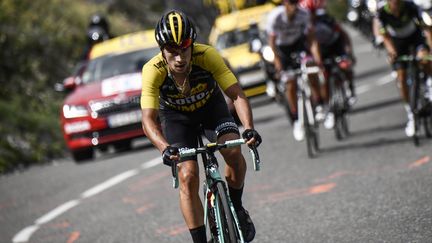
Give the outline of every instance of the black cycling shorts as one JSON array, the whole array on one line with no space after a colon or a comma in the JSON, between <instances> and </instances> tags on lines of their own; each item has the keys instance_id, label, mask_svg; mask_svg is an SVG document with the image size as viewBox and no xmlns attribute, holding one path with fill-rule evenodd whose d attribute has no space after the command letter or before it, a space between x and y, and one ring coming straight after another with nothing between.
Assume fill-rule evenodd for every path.
<instances>
[{"instance_id":1,"label":"black cycling shorts","mask_svg":"<svg viewBox=\"0 0 432 243\"><path fill-rule=\"evenodd\" d=\"M230 113L224 97L221 92L215 92L214 96L210 99L206 105L199 109L193 112L185 112L169 109L160 110L160 117L163 133L170 145L182 148L192 148L197 147L198 143L197 137L201 134L200 126L204 129L207 139L212 142L215 142L217 138L225 134L232 133L240 135L238 127ZM183 159L187 160L191 159L196 160L196 156Z\"/></svg>"},{"instance_id":2,"label":"black cycling shorts","mask_svg":"<svg viewBox=\"0 0 432 243\"><path fill-rule=\"evenodd\" d=\"M307 47L306 46L306 42L305 38L300 38L299 40L294 43L290 45L283 45L277 46L277 50L279 55L280 56L283 70L287 70L299 68L299 64L295 62L295 61L291 56L291 54L297 54L304 51L305 52L309 54L310 54Z\"/></svg>"},{"instance_id":3,"label":"black cycling shorts","mask_svg":"<svg viewBox=\"0 0 432 243\"><path fill-rule=\"evenodd\" d=\"M425 39L420 31L418 31L406 38L392 38L393 43L397 52L398 56L407 55L411 54L411 50L415 51L416 54L420 49L425 49L429 50L429 48L426 43ZM402 69L406 69L407 67L407 62L401 62L397 61L393 63L392 62L392 66L393 70Z\"/></svg>"},{"instance_id":4,"label":"black cycling shorts","mask_svg":"<svg viewBox=\"0 0 432 243\"><path fill-rule=\"evenodd\" d=\"M343 40L342 35L340 35L336 40L335 42L329 45L320 45L321 56L323 60L327 58L329 58L337 56L343 56L347 55L346 51L344 47L345 47L344 38Z\"/></svg>"}]
</instances>

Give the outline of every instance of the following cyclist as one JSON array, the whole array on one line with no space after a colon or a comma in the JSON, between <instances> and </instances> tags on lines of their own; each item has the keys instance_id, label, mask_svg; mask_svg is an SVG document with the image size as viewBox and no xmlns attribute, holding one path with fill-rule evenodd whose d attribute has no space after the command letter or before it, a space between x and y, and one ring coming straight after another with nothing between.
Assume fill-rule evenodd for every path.
<instances>
[{"instance_id":1,"label":"following cyclist","mask_svg":"<svg viewBox=\"0 0 432 243\"><path fill-rule=\"evenodd\" d=\"M277 7L269 13L268 17L266 30L268 37L268 42L275 55L274 63L276 71L280 73L288 70L297 68L298 66L292 58L290 54L304 52L313 55L315 61L318 66L322 67L321 56L318 44L312 27L309 13L306 11L297 7L298 0L284 0L282 5ZM297 83L294 75L280 75L281 82L285 84L285 92L293 120L293 135L296 140L300 141L304 139L304 129L303 124L298 120L297 105ZM317 114L316 116L318 120L322 120L324 117L322 106L322 100L319 91L319 80L316 74L309 75L312 92L312 97L316 107Z\"/></svg>"},{"instance_id":2,"label":"following cyclist","mask_svg":"<svg viewBox=\"0 0 432 243\"><path fill-rule=\"evenodd\" d=\"M406 72L407 64L398 60L401 55L409 55L413 49L417 57L421 60L429 54L429 47L431 43L426 44L425 38L422 33L421 20L418 7L411 2L400 0L388 0L378 11L378 17L381 35L383 35L384 45L388 53L390 63L397 74L397 81L407 114L408 120L405 130L406 135L411 138L415 133L414 117L409 104L409 92L406 80L407 76ZM421 66L430 77L431 69L429 61L420 61ZM428 27L423 31L429 41L432 33Z\"/></svg>"},{"instance_id":3,"label":"following cyclist","mask_svg":"<svg viewBox=\"0 0 432 243\"><path fill-rule=\"evenodd\" d=\"M308 10L311 15L313 26L315 30L315 35L320 47L321 57L324 60L337 57L341 57L347 59L346 61L354 63L355 61L351 40L348 34L336 20L325 11L325 0L302 0L298 3L300 7ZM348 105L352 106L356 101L355 89L353 81L353 72L352 65L349 65L342 69L348 81L349 89ZM329 89L328 76L331 66L324 64L325 70L325 77L324 82L321 87L321 96L327 105L329 100ZM329 109L324 122L324 126L328 129L332 129L334 126L334 113Z\"/></svg>"},{"instance_id":4,"label":"following cyclist","mask_svg":"<svg viewBox=\"0 0 432 243\"><path fill-rule=\"evenodd\" d=\"M94 45L96 44L112 38L113 36L110 34L108 21L107 21L105 17L99 14L95 14L91 16L88 26L87 31L87 42L85 47L84 48L80 58L83 62L89 59L89 55Z\"/></svg>"},{"instance_id":5,"label":"following cyclist","mask_svg":"<svg viewBox=\"0 0 432 243\"><path fill-rule=\"evenodd\" d=\"M144 65L142 72L142 92L141 101L143 130L152 143L161 151L164 164L169 165L179 160L179 150L197 146L197 137L201 132L196 130L200 125L214 134L218 143L239 138L239 130L228 110L222 91L232 100L241 122L245 129L241 136L247 140L248 146L258 146L261 142L261 137L254 129L251 107L236 78L225 64L222 58L213 47L207 45L195 43L196 31L193 24L184 13L172 10L162 16L158 22L155 31L155 37L162 51ZM184 160L178 165L179 171L180 193L180 205L185 221L194 242L206 242L206 232L204 224L204 211L199 195L199 170L196 156ZM230 197L239 219L245 241L252 241L255 235L255 227L248 213L242 205L242 198L246 168L245 160L239 147L221 149L221 154L226 162L225 173Z\"/></svg>"}]
</instances>

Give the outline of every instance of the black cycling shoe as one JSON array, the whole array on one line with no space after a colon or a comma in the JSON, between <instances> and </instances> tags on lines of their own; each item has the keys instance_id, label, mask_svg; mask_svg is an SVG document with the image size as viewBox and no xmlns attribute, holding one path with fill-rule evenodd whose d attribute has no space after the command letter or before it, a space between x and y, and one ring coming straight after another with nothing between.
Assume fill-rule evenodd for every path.
<instances>
[{"instance_id":1,"label":"black cycling shoe","mask_svg":"<svg viewBox=\"0 0 432 243\"><path fill-rule=\"evenodd\" d=\"M243 235L243 237L246 242L250 242L254 239L256 231L255 232L255 227L249 215L248 211L243 208L242 210L236 212L239 220L240 225Z\"/></svg>"}]
</instances>

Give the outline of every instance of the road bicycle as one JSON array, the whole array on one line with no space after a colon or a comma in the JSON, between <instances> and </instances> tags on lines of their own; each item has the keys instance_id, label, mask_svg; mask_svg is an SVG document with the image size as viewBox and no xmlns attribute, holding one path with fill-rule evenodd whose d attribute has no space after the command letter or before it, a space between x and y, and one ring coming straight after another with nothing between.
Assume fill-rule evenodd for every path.
<instances>
[{"instance_id":1,"label":"road bicycle","mask_svg":"<svg viewBox=\"0 0 432 243\"><path fill-rule=\"evenodd\" d=\"M204 197L204 219L206 230L209 231L212 242L225 243L245 243L239 221L230 198L227 192L227 187L225 182L222 178L218 168L219 167L215 152L221 149L242 145L246 143L246 139L241 139L229 140L221 144L215 143L208 143L204 145L201 136L198 137L198 148L180 149L180 158L184 158L201 154L203 164L205 173L205 179L203 187ZM249 148L254 164L254 170L259 172L261 162L256 147ZM177 163L172 164L173 187L178 189L178 172Z\"/></svg>"},{"instance_id":2,"label":"road bicycle","mask_svg":"<svg viewBox=\"0 0 432 243\"><path fill-rule=\"evenodd\" d=\"M420 145L419 139L421 127L423 126L425 133L426 137L431 138L432 136L432 94L430 93L432 84L426 82L427 76L419 67L419 63L421 60L415 55L403 55L398 58L398 61L406 62L408 63L407 72L407 84L409 85L410 99L410 104L414 117L414 124L415 132L413 137L413 141L416 147ZM430 62L432 60L432 56L429 55L424 58Z\"/></svg>"},{"instance_id":3,"label":"road bicycle","mask_svg":"<svg viewBox=\"0 0 432 243\"><path fill-rule=\"evenodd\" d=\"M347 78L343 70L347 68L351 65L350 61L348 57L342 56L336 56L334 57L327 58L324 60L324 64L328 69L328 80L327 80L329 87L329 109L334 115L335 121L334 128L335 136L337 140L341 140L345 138L349 135L349 129L347 117L350 107L348 100L348 92L350 92L349 85Z\"/></svg>"},{"instance_id":4,"label":"road bicycle","mask_svg":"<svg viewBox=\"0 0 432 243\"><path fill-rule=\"evenodd\" d=\"M298 119L304 126L308 157L311 158L315 157L319 151L319 129L318 123L315 119L315 105L311 98L312 94L310 86L309 77L310 74L320 74L320 68L316 66L309 66L312 61L311 57L306 54L306 52L301 52L297 53L291 53L290 57L296 63L298 67L280 72L281 80L288 79L286 77L290 77L294 76L297 83L297 103Z\"/></svg>"}]
</instances>

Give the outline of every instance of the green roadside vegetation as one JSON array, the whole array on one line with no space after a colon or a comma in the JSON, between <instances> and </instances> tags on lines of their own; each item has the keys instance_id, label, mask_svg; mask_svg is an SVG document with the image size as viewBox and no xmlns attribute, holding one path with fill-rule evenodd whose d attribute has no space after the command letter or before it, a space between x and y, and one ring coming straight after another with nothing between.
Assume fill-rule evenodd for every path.
<instances>
[{"instance_id":1,"label":"green roadside vegetation","mask_svg":"<svg viewBox=\"0 0 432 243\"><path fill-rule=\"evenodd\" d=\"M96 12L108 15L108 7L101 4L95 5L83 0L72 1L58 0L31 1L21 0L1 0L0 5L0 132L0 173L33 163L41 163L60 156L64 156L65 148L59 124L59 110L64 94L55 92L53 86L61 81L70 73L78 59L85 45L87 25L91 15ZM141 26L129 21L127 17L119 13L109 13L109 20L112 24L112 31L115 35L127 33L141 28Z\"/></svg>"}]
</instances>

